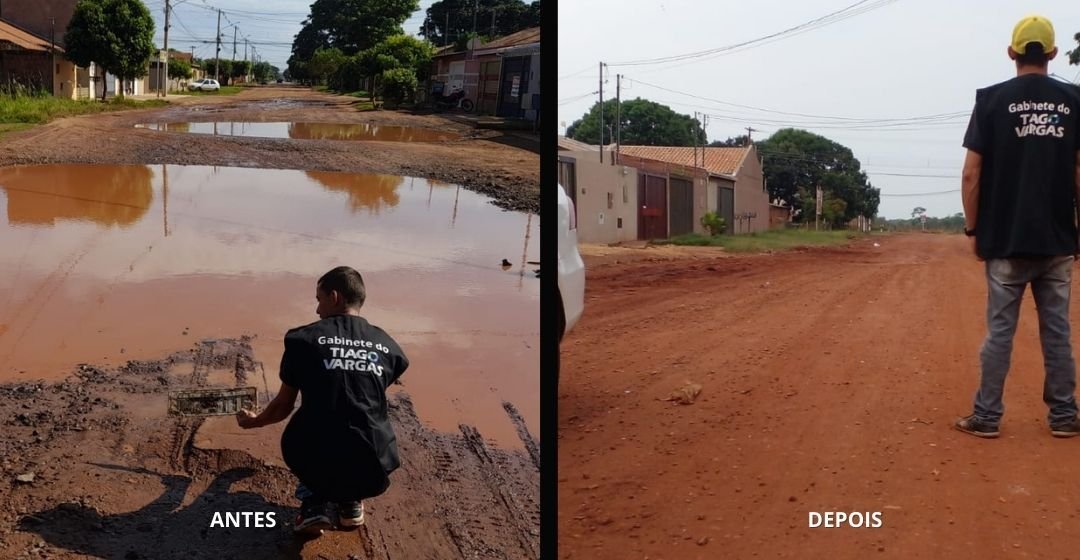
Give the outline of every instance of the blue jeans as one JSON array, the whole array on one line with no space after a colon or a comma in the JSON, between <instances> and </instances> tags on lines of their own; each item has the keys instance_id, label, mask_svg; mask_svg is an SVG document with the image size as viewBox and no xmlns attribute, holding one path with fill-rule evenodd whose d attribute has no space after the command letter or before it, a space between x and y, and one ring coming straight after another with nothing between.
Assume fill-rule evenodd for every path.
<instances>
[{"instance_id":1,"label":"blue jeans","mask_svg":"<svg viewBox=\"0 0 1080 560\"><path fill-rule=\"evenodd\" d=\"M990 259L985 262L988 287L987 324L988 332L980 352L981 368L981 383L974 400L974 414L978 420L997 427L1004 412L1002 399L1005 380L1010 366L1013 338L1016 331L1021 303L1026 286L1030 284L1037 308L1045 374L1043 399L1049 408L1048 421L1052 427L1073 421L1078 414L1075 398L1076 370L1070 342L1069 309L1073 255L1031 259Z\"/></svg>"}]
</instances>

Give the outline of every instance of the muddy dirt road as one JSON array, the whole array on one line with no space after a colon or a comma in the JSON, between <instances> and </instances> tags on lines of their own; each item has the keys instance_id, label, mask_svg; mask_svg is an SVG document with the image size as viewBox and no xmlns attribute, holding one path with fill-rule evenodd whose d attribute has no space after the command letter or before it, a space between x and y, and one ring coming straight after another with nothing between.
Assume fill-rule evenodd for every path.
<instances>
[{"instance_id":1,"label":"muddy dirt road","mask_svg":"<svg viewBox=\"0 0 1080 560\"><path fill-rule=\"evenodd\" d=\"M269 86L249 89L234 96L190 96L174 98L171 106L158 109L127 111L63 119L30 130L5 136L0 143L0 165L51 163L176 164L361 172L430 178L461 185L494 198L501 207L515 210L539 212L539 155L513 146L522 144L519 138L501 132L476 130L438 115L416 115L386 110L361 112L354 109L355 98L326 94L303 88ZM213 121L353 123L416 127L460 134L460 140L431 143L397 142L353 142L221 136L194 136L181 132L161 132L134 126L148 124Z\"/></svg>"},{"instance_id":2,"label":"muddy dirt road","mask_svg":"<svg viewBox=\"0 0 1080 560\"><path fill-rule=\"evenodd\" d=\"M503 209L537 210L539 157L497 133L479 133L438 116L354 111L348 99L290 88L260 88L233 97L180 99L171 107L65 119L0 140L0 267L0 285L11 286L0 298L0 384L0 558L485 559L527 560L539 558L539 461L537 376L517 362L536 366L538 281L524 273L535 252L536 216L502 211L452 182L489 196ZM381 324L395 326L414 363L392 396L392 416L403 464L386 495L366 502L367 525L357 532L333 532L307 544L293 540L290 529L299 503L293 496L295 480L280 459L279 439L285 423L250 431L240 430L231 416L186 421L166 416L167 392L188 387L256 386L263 407L276 391L283 328L312 320L312 275L343 262L360 266L374 298L365 309ZM135 124L209 121L343 123L412 127L455 135L456 139L432 142L349 141L202 135L135 128ZM214 513L274 512L275 527L211 528ZM494 253L469 237L510 239L501 224L512 223L514 239ZM499 268L499 258L519 256L513 271ZM453 305L468 305L469 317L452 319ZM435 320L449 314L458 330L451 332ZM500 392L504 380L523 392ZM431 254L408 249L419 241Z\"/></svg>"},{"instance_id":3,"label":"muddy dirt road","mask_svg":"<svg viewBox=\"0 0 1080 560\"><path fill-rule=\"evenodd\" d=\"M249 340L203 340L190 349L155 361L130 362L118 368L79 367L70 379L56 383L23 383L0 385L0 505L0 558L115 558L138 559L199 558L326 558L339 559L484 558L513 559L539 557L539 447L511 404L506 412L520 429L523 447L512 451L490 446L476 429L462 424L458 433L435 432L421 424L406 393L395 392L391 413L404 465L393 475L389 492L366 503L367 524L356 532L334 532L304 544L289 534L298 502L292 496L296 481L280 461L276 437L267 437L266 429L221 435L200 438L203 423L235 424L234 418L184 419L164 416L167 391L200 386L257 386L262 405L269 397L265 368L254 360ZM211 528L215 512L274 512L276 527Z\"/></svg>"},{"instance_id":4,"label":"muddy dirt road","mask_svg":"<svg viewBox=\"0 0 1080 560\"><path fill-rule=\"evenodd\" d=\"M984 334L986 290L982 265L970 257L963 237L913 234L863 240L845 248L804 250L783 254L598 264L590 270L585 317L564 343L559 404L559 557L576 559L675 558L1076 558L1080 489L1074 478L1080 459L1080 441L1051 438L1041 400L1043 371L1033 299L1027 294L1015 343L1001 440L981 440L950 429L953 419L969 413L978 378L978 349ZM882 528L808 528L809 512L882 512ZM687 406L663 400L687 381L703 386L697 401Z\"/></svg>"}]
</instances>

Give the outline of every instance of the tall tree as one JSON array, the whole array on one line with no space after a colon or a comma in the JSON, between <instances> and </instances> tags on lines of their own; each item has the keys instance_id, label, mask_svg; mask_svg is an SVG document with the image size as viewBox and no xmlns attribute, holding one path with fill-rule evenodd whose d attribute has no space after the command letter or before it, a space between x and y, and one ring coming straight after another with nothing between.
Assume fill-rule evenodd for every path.
<instances>
[{"instance_id":1,"label":"tall tree","mask_svg":"<svg viewBox=\"0 0 1080 560\"><path fill-rule=\"evenodd\" d=\"M624 145L685 146L702 145L706 140L706 134L698 120L687 115L679 114L667 106L640 98L622 102L621 113L622 126L620 140ZM586 115L569 126L566 133L567 137L595 145L600 141L600 105L598 101ZM607 145L614 141L616 114L616 103L607 100L604 104L604 117L603 144Z\"/></svg>"},{"instance_id":2,"label":"tall tree","mask_svg":"<svg viewBox=\"0 0 1080 560\"><path fill-rule=\"evenodd\" d=\"M478 36L496 37L508 35L527 28L540 26L540 1L528 3L522 0L456 0L439 0L429 6L420 34L438 46L454 43L466 37L474 31L475 19L475 31Z\"/></svg>"},{"instance_id":3,"label":"tall tree","mask_svg":"<svg viewBox=\"0 0 1080 560\"><path fill-rule=\"evenodd\" d=\"M779 199L791 206L802 210L800 216L804 219L811 219L814 199L817 185L821 187L829 194L845 203L841 218L846 222L860 215L868 217L876 216L880 200L880 190L870 184L858 161L850 149L827 138L804 130L792 129L783 129L755 145L764 161L764 168L770 199Z\"/></svg>"},{"instance_id":4,"label":"tall tree","mask_svg":"<svg viewBox=\"0 0 1080 560\"><path fill-rule=\"evenodd\" d=\"M147 75L149 71L149 62L155 51L153 40L154 30L154 21L145 5L141 0L79 0L64 35L66 57L80 67L88 67L91 63L95 63L124 82ZM117 92L123 98L123 86ZM103 98L107 88L103 88Z\"/></svg>"}]
</instances>

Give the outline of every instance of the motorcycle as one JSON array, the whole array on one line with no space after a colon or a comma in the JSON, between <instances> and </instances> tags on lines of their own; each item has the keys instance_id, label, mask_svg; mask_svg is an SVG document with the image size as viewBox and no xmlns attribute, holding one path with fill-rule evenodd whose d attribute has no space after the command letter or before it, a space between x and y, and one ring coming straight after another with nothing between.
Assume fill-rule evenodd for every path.
<instances>
[{"instance_id":1,"label":"motorcycle","mask_svg":"<svg viewBox=\"0 0 1080 560\"><path fill-rule=\"evenodd\" d=\"M471 112L474 107L473 101L466 98L464 90L457 90L447 95L437 95L433 97L435 108L439 110L444 110L456 108L460 108L466 112Z\"/></svg>"}]
</instances>

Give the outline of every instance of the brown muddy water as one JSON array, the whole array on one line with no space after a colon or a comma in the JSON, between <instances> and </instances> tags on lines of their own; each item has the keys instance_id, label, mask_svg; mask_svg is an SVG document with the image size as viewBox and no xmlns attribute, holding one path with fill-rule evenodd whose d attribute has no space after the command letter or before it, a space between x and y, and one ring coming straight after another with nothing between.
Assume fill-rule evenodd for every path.
<instances>
[{"instance_id":1,"label":"brown muddy water","mask_svg":"<svg viewBox=\"0 0 1080 560\"><path fill-rule=\"evenodd\" d=\"M415 127L376 125L364 123L354 124L290 122L176 122L166 123L141 124L136 127L160 131L235 136L301 139L317 139L363 141L424 142L444 142L459 139L459 135L453 133Z\"/></svg>"},{"instance_id":2,"label":"brown muddy water","mask_svg":"<svg viewBox=\"0 0 1080 560\"><path fill-rule=\"evenodd\" d=\"M413 363L402 380L422 420L441 430L456 431L459 423L474 424L485 436L502 444L520 446L520 441L501 404L506 400L517 406L533 434L539 434L539 282L527 262L539 260L539 217L500 210L482 196L453 185L416 178L338 173L186 166L43 165L0 168L0 285L8 287L0 292L0 381L65 378L79 363L117 365L133 359L157 359L207 338L255 335L253 347L274 392L285 330L316 320L314 282L324 272L343 263L361 271L369 292L364 315L399 340Z\"/></svg>"}]
</instances>

